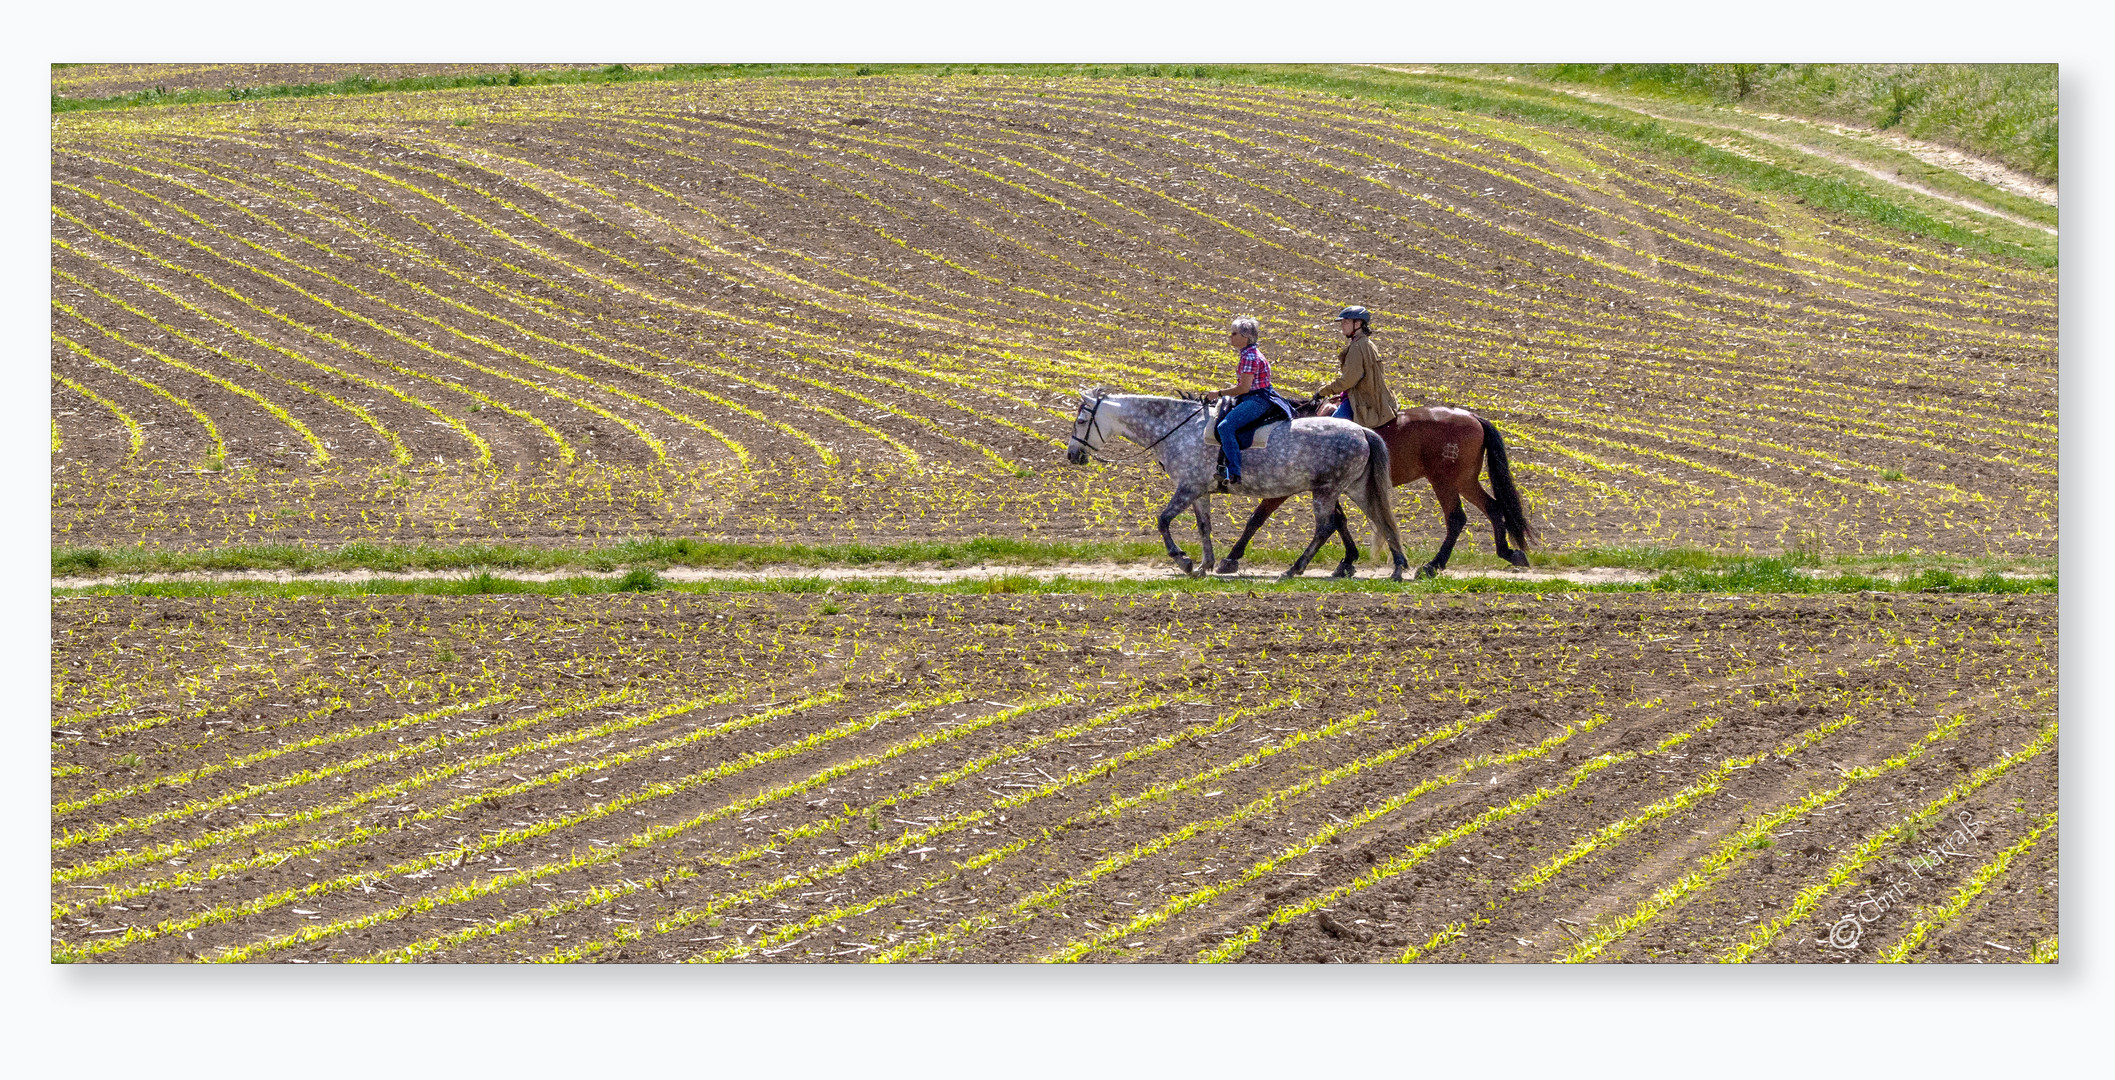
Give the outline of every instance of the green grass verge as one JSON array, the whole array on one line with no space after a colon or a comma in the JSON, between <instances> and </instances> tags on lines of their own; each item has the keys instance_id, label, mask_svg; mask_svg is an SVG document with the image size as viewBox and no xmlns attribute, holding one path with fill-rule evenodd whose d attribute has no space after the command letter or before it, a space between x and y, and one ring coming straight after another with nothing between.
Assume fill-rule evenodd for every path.
<instances>
[{"instance_id":1,"label":"green grass verge","mask_svg":"<svg viewBox=\"0 0 2115 1080\"><path fill-rule=\"evenodd\" d=\"M1840 135L1817 125L1766 120L1723 105L1695 104L1680 98L1647 98L1610 90L1596 91L1604 100L1593 103L1538 82L1504 82L1494 73L1479 77L1469 73L1505 69L1451 68L1448 76L1483 92L1599 111L1614 117L1649 109L1674 122L1676 132L1724 147L1729 142L1745 154L1790 171L1864 187L1945 223L2053 258L2058 249L2056 238L2035 228L1986 216L1928 195L1899 189L1844 164L1819 156L1829 154L1913 181L1940 194L1961 198L2053 229L2059 226L2059 208L1928 163L1881 140Z\"/></svg>"},{"instance_id":2,"label":"green grass verge","mask_svg":"<svg viewBox=\"0 0 2115 1080\"><path fill-rule=\"evenodd\" d=\"M822 567L955 567L991 564L1033 566L1088 562L1159 565L1168 559L1158 541L1038 541L985 536L956 541L917 541L888 544L767 544L678 539L639 539L601 546L574 548L497 544L397 545L360 542L332 548L291 544L245 545L188 551L151 548L54 548L51 554L52 577L254 571L324 572L337 571L595 571L684 567L727 569ZM1759 555L1686 548L1593 546L1531 554L1532 566L1550 568L1608 567L1650 571L1715 571L1753 562ZM2054 571L2054 560L2029 558L1967 558L1919 554L1827 557L1798 553L1773 557L1790 565L1837 572L1885 570L1897 575L1928 570ZM1296 550L1254 546L1243 559L1247 566L1290 564ZM1489 552L1466 549L1466 542L1449 564L1467 570L1505 565ZM1332 540L1316 558L1333 562L1342 549ZM1408 552L1419 562L1429 549L1413 543Z\"/></svg>"},{"instance_id":3,"label":"green grass verge","mask_svg":"<svg viewBox=\"0 0 2115 1080\"><path fill-rule=\"evenodd\" d=\"M1700 105L1738 104L1779 113L1851 122L1948 145L1997 159L2012 167L2052 182L2058 177L2058 65L2052 64L1558 64L1493 66L1497 70L1556 83L1581 84Z\"/></svg>"},{"instance_id":4,"label":"green grass verge","mask_svg":"<svg viewBox=\"0 0 2115 1080\"><path fill-rule=\"evenodd\" d=\"M864 566L887 565L951 567L994 562L1039 565L1078 561L1166 559L1158 542L1049 542L980 537L961 541L918 541L890 544L754 544L682 539L641 539L584 549L501 544L409 545L355 543L333 548L292 545L246 545L190 551L137 548L55 548L52 553L52 575L159 573L271 570L302 572L365 570L382 572L485 570L545 571L573 569L605 572L634 567L660 569L675 566L739 569L772 566Z\"/></svg>"},{"instance_id":5,"label":"green grass verge","mask_svg":"<svg viewBox=\"0 0 2115 1080\"><path fill-rule=\"evenodd\" d=\"M2056 254L1984 234L1934 218L1850 177L1813 175L1734 154L1672 131L1658 121L1612 108L1598 108L1550 90L1547 99L1518 92L1494 91L1475 79L1406 74L1348 65L1240 65L769 64L763 65L679 65L643 72L616 65L595 71L518 72L392 80L353 78L337 82L287 86L166 92L149 91L107 98L52 98L53 113L103 109L349 94L442 90L473 87L680 81L767 77L840 78L879 75L1006 75L1019 77L1176 78L1304 90L1397 105L1416 104L1593 133L1629 144L1636 149L1684 160L1685 168L1757 191L1798 196L1809 204L1982 253L2045 267L2056 266Z\"/></svg>"},{"instance_id":6,"label":"green grass verge","mask_svg":"<svg viewBox=\"0 0 2115 1080\"><path fill-rule=\"evenodd\" d=\"M2009 578L1993 573L1973 577L1928 570L1899 579L1853 574L1819 575L1803 573L1792 559L1759 559L1719 569L1670 571L1644 583L1580 583L1487 576L1396 582L1381 578L1341 580L1312 576L1282 582L1204 578L1105 581L1013 575L945 583L914 582L901 577L850 580L792 576L676 583L643 568L619 577L574 576L546 581L530 581L483 573L465 579L383 579L355 582L325 581L144 582L51 590L54 598L96 596L208 597L243 596L279 598L384 595L472 596L506 594L563 596L652 591L687 593L994 594L1082 594L1318 592L1505 593L1676 592L1727 594L1901 592L2003 594L2056 593L2057 577Z\"/></svg>"}]
</instances>

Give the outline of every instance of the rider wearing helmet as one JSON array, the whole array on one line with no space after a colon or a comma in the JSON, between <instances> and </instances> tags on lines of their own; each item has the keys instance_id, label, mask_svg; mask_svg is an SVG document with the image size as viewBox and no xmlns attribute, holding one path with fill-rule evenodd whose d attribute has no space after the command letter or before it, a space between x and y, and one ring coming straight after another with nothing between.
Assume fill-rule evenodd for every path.
<instances>
[{"instance_id":1,"label":"rider wearing helmet","mask_svg":"<svg viewBox=\"0 0 2115 1080\"><path fill-rule=\"evenodd\" d=\"M1393 421L1399 413L1396 401L1386 385L1383 369L1370 338L1371 315L1366 307L1353 305L1342 309L1338 317L1338 329L1350 341L1339 353L1341 373L1339 378L1314 393L1315 400L1341 392L1345 397L1333 416L1350 419L1369 429L1377 429Z\"/></svg>"},{"instance_id":2,"label":"rider wearing helmet","mask_svg":"<svg viewBox=\"0 0 2115 1080\"><path fill-rule=\"evenodd\" d=\"M1273 409L1283 407L1286 417L1292 416L1289 404L1282 405L1271 383L1271 367L1257 346L1261 329L1254 318L1244 316L1232 320L1228 341L1240 354L1236 383L1232 386L1208 392L1207 401L1230 395L1237 399L1217 424L1216 430L1224 453L1226 483L1239 486L1242 476L1242 450L1237 439L1241 428L1263 417Z\"/></svg>"}]
</instances>

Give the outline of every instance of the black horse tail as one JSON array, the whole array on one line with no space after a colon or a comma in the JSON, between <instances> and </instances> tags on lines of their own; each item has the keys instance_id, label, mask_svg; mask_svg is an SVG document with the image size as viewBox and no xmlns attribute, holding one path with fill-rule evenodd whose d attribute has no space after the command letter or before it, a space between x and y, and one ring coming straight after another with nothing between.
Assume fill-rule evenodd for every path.
<instances>
[{"instance_id":1,"label":"black horse tail","mask_svg":"<svg viewBox=\"0 0 2115 1080\"><path fill-rule=\"evenodd\" d=\"M1523 501L1512 477L1507 450L1500 432L1489 420L1478 417L1484 433L1484 452L1490 475L1494 494L1500 508L1502 520L1515 545L1524 551L1537 534L1527 518Z\"/></svg>"},{"instance_id":2,"label":"black horse tail","mask_svg":"<svg viewBox=\"0 0 2115 1080\"><path fill-rule=\"evenodd\" d=\"M1392 467L1388 447L1384 439L1375 431L1369 429L1364 432L1369 457L1365 479L1367 505L1374 509L1376 547L1389 551L1397 557L1401 557L1402 545L1393 499Z\"/></svg>"}]
</instances>

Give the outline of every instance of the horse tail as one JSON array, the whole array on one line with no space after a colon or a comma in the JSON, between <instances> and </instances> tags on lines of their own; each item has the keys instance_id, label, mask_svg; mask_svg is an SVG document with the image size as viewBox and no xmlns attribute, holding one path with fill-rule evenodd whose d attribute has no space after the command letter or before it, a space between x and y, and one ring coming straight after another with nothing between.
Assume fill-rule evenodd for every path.
<instances>
[{"instance_id":1,"label":"horse tail","mask_svg":"<svg viewBox=\"0 0 2115 1080\"><path fill-rule=\"evenodd\" d=\"M1529 541L1538 535L1527 518L1523 501L1512 477L1507 450L1500 431L1488 420L1478 416L1484 435L1484 451L1494 493L1500 509L1502 519L1516 546L1525 551Z\"/></svg>"},{"instance_id":2,"label":"horse tail","mask_svg":"<svg viewBox=\"0 0 2115 1080\"><path fill-rule=\"evenodd\" d=\"M1396 553L1401 551L1402 544L1394 506L1390 456L1386 441L1375 431L1366 428L1364 432L1369 458L1365 477L1367 505L1374 509L1376 547Z\"/></svg>"}]
</instances>

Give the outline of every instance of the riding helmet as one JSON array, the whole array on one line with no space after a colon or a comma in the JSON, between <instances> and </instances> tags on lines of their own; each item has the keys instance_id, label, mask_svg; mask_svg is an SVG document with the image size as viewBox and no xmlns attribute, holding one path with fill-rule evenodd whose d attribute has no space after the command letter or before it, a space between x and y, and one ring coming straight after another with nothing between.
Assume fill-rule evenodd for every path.
<instances>
[{"instance_id":1,"label":"riding helmet","mask_svg":"<svg viewBox=\"0 0 2115 1080\"><path fill-rule=\"evenodd\" d=\"M1371 316L1369 310L1362 306L1354 305L1343 308L1336 319L1355 319L1370 324Z\"/></svg>"}]
</instances>

